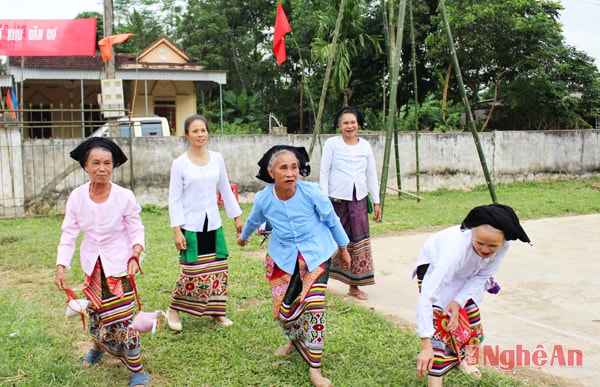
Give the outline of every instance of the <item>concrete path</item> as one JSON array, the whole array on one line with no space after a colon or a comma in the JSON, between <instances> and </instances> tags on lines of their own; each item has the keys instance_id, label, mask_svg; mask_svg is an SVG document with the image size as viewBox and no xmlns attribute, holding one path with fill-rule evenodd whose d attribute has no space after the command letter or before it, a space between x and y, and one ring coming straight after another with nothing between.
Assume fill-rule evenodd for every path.
<instances>
[{"instance_id":1,"label":"concrete path","mask_svg":"<svg viewBox=\"0 0 600 387\"><path fill-rule=\"evenodd\" d=\"M515 355L523 366L516 368L517 373L563 386L600 386L600 307L600 240L600 214L524 221L523 225L534 246L517 241L512 242L508 254L495 277L503 289L496 295L486 294L481 311L485 340L479 363L486 361L488 367L510 368L510 356ZM368 301L360 301L348 296L357 303L373 309L415 331L415 310L418 293L416 282L410 275L421 247L431 233L417 233L413 232L372 240L376 270L376 285L363 288L369 295ZM330 292L340 295L346 294L347 286L333 280L329 282ZM582 359L577 359L577 353L584 355Z\"/></svg>"}]
</instances>

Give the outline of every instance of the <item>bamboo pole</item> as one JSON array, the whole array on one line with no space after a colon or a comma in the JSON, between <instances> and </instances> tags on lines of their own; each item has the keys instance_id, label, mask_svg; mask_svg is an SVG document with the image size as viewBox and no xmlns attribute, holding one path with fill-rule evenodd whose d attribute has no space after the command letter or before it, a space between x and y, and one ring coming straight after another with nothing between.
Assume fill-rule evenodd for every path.
<instances>
[{"instance_id":1,"label":"bamboo pole","mask_svg":"<svg viewBox=\"0 0 600 387\"><path fill-rule=\"evenodd\" d=\"M310 158L312 154L315 144L321 129L323 112L330 78L335 54L337 41L345 7L346 0L341 0L340 6L337 18L333 36L326 71L321 93L315 126L308 153Z\"/></svg>"},{"instance_id":2,"label":"bamboo pole","mask_svg":"<svg viewBox=\"0 0 600 387\"><path fill-rule=\"evenodd\" d=\"M466 113L467 123L472 133L481 164L484 174L487 186L493 202L496 203L497 199L493 183L492 183L485 157L479 138L478 134L472 114L466 91L462 77L458 61L454 43L449 24L445 6L443 0L439 0L439 3L448 40L450 52L456 76Z\"/></svg>"},{"instance_id":3,"label":"bamboo pole","mask_svg":"<svg viewBox=\"0 0 600 387\"><path fill-rule=\"evenodd\" d=\"M391 68L390 83L391 81L390 96L388 107L388 117L387 124L385 148L380 189L380 202L383 218L385 197L387 182L387 178L389 170L390 151L392 136L396 122L396 105L401 54L405 14L407 0L401 0L398 11L397 27L394 46L390 41L389 47L394 50L389 56L393 60ZM393 24L390 21L389 25Z\"/></svg>"},{"instance_id":4,"label":"bamboo pole","mask_svg":"<svg viewBox=\"0 0 600 387\"><path fill-rule=\"evenodd\" d=\"M418 196L420 193L420 171L419 148L419 112L418 89L418 83L416 63L416 50L414 29L413 6L413 0L410 0L409 5L409 16L411 31L410 30L411 42L411 49L412 59L411 59L413 70L414 96L415 134L415 158L416 170L415 174L416 180L416 191Z\"/></svg>"},{"instance_id":5,"label":"bamboo pole","mask_svg":"<svg viewBox=\"0 0 600 387\"><path fill-rule=\"evenodd\" d=\"M412 197L417 199L418 201L423 200L424 200L424 197L410 193L406 191L398 189L391 187L388 186L387 188L391 190L396 191L400 193L405 194Z\"/></svg>"}]
</instances>

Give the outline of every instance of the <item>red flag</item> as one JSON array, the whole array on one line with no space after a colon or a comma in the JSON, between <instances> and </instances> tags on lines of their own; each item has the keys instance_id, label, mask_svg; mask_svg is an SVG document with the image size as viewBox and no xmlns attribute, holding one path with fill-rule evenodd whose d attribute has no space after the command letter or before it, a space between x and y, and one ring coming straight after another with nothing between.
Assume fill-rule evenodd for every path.
<instances>
[{"instance_id":1,"label":"red flag","mask_svg":"<svg viewBox=\"0 0 600 387\"><path fill-rule=\"evenodd\" d=\"M287 57L284 37L287 33L291 32L291 28L288 21L280 2L278 0L278 8L275 22L274 33L274 37L273 50L275 57L276 55L278 65L286 61Z\"/></svg>"},{"instance_id":2,"label":"red flag","mask_svg":"<svg viewBox=\"0 0 600 387\"><path fill-rule=\"evenodd\" d=\"M7 109L12 117L16 119L15 108L13 104L11 94L11 90L9 89L7 89L6 97L6 101Z\"/></svg>"},{"instance_id":3,"label":"red flag","mask_svg":"<svg viewBox=\"0 0 600 387\"><path fill-rule=\"evenodd\" d=\"M112 52L112 46L115 44L120 44L124 42L135 34L129 33L113 35L112 36L106 37L97 42L100 49L102 55L103 61L107 61L111 58Z\"/></svg>"}]
</instances>

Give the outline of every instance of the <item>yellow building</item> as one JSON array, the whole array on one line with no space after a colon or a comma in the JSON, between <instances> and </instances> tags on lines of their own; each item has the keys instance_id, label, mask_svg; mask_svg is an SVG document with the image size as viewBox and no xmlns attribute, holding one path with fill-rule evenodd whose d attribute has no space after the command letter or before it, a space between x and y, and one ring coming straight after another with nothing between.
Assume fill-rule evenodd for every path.
<instances>
[{"instance_id":1,"label":"yellow building","mask_svg":"<svg viewBox=\"0 0 600 387\"><path fill-rule=\"evenodd\" d=\"M94 56L40 57L8 57L7 71L19 96L19 120L23 122L24 138L49 138L86 137L110 118L115 118L102 109L102 81L106 79L106 67L99 52ZM191 57L181 48L164 35L138 54L115 53L115 79L121 80L123 107L117 117L122 115L141 116L158 115L168 119L172 134L183 135L183 123L186 117L198 111L197 92L202 90L222 98L222 87L226 82L226 72L219 70L206 70L202 64L194 63Z\"/></svg>"}]
</instances>

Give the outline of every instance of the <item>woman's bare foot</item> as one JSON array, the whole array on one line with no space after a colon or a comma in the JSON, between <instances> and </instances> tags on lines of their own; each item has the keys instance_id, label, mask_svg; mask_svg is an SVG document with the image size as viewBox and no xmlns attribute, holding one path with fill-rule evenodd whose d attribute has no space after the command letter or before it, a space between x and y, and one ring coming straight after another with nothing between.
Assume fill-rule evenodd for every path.
<instances>
[{"instance_id":1,"label":"woman's bare foot","mask_svg":"<svg viewBox=\"0 0 600 387\"><path fill-rule=\"evenodd\" d=\"M309 374L311 383L316 387L332 387L334 386L332 382L327 378L323 377L320 368L310 368Z\"/></svg>"},{"instance_id":2,"label":"woman's bare foot","mask_svg":"<svg viewBox=\"0 0 600 387\"><path fill-rule=\"evenodd\" d=\"M224 316L213 316L213 320L219 325L226 327L233 325L233 321Z\"/></svg>"},{"instance_id":3,"label":"woman's bare foot","mask_svg":"<svg viewBox=\"0 0 600 387\"><path fill-rule=\"evenodd\" d=\"M466 362L462 362L459 366L459 370L466 374L471 376L475 378L481 378L481 372L479 369L472 365L467 365L467 363Z\"/></svg>"},{"instance_id":4,"label":"woman's bare foot","mask_svg":"<svg viewBox=\"0 0 600 387\"><path fill-rule=\"evenodd\" d=\"M287 343L279 347L274 353L275 356L286 356L294 352L295 351L295 347L291 341L288 341Z\"/></svg>"}]
</instances>

